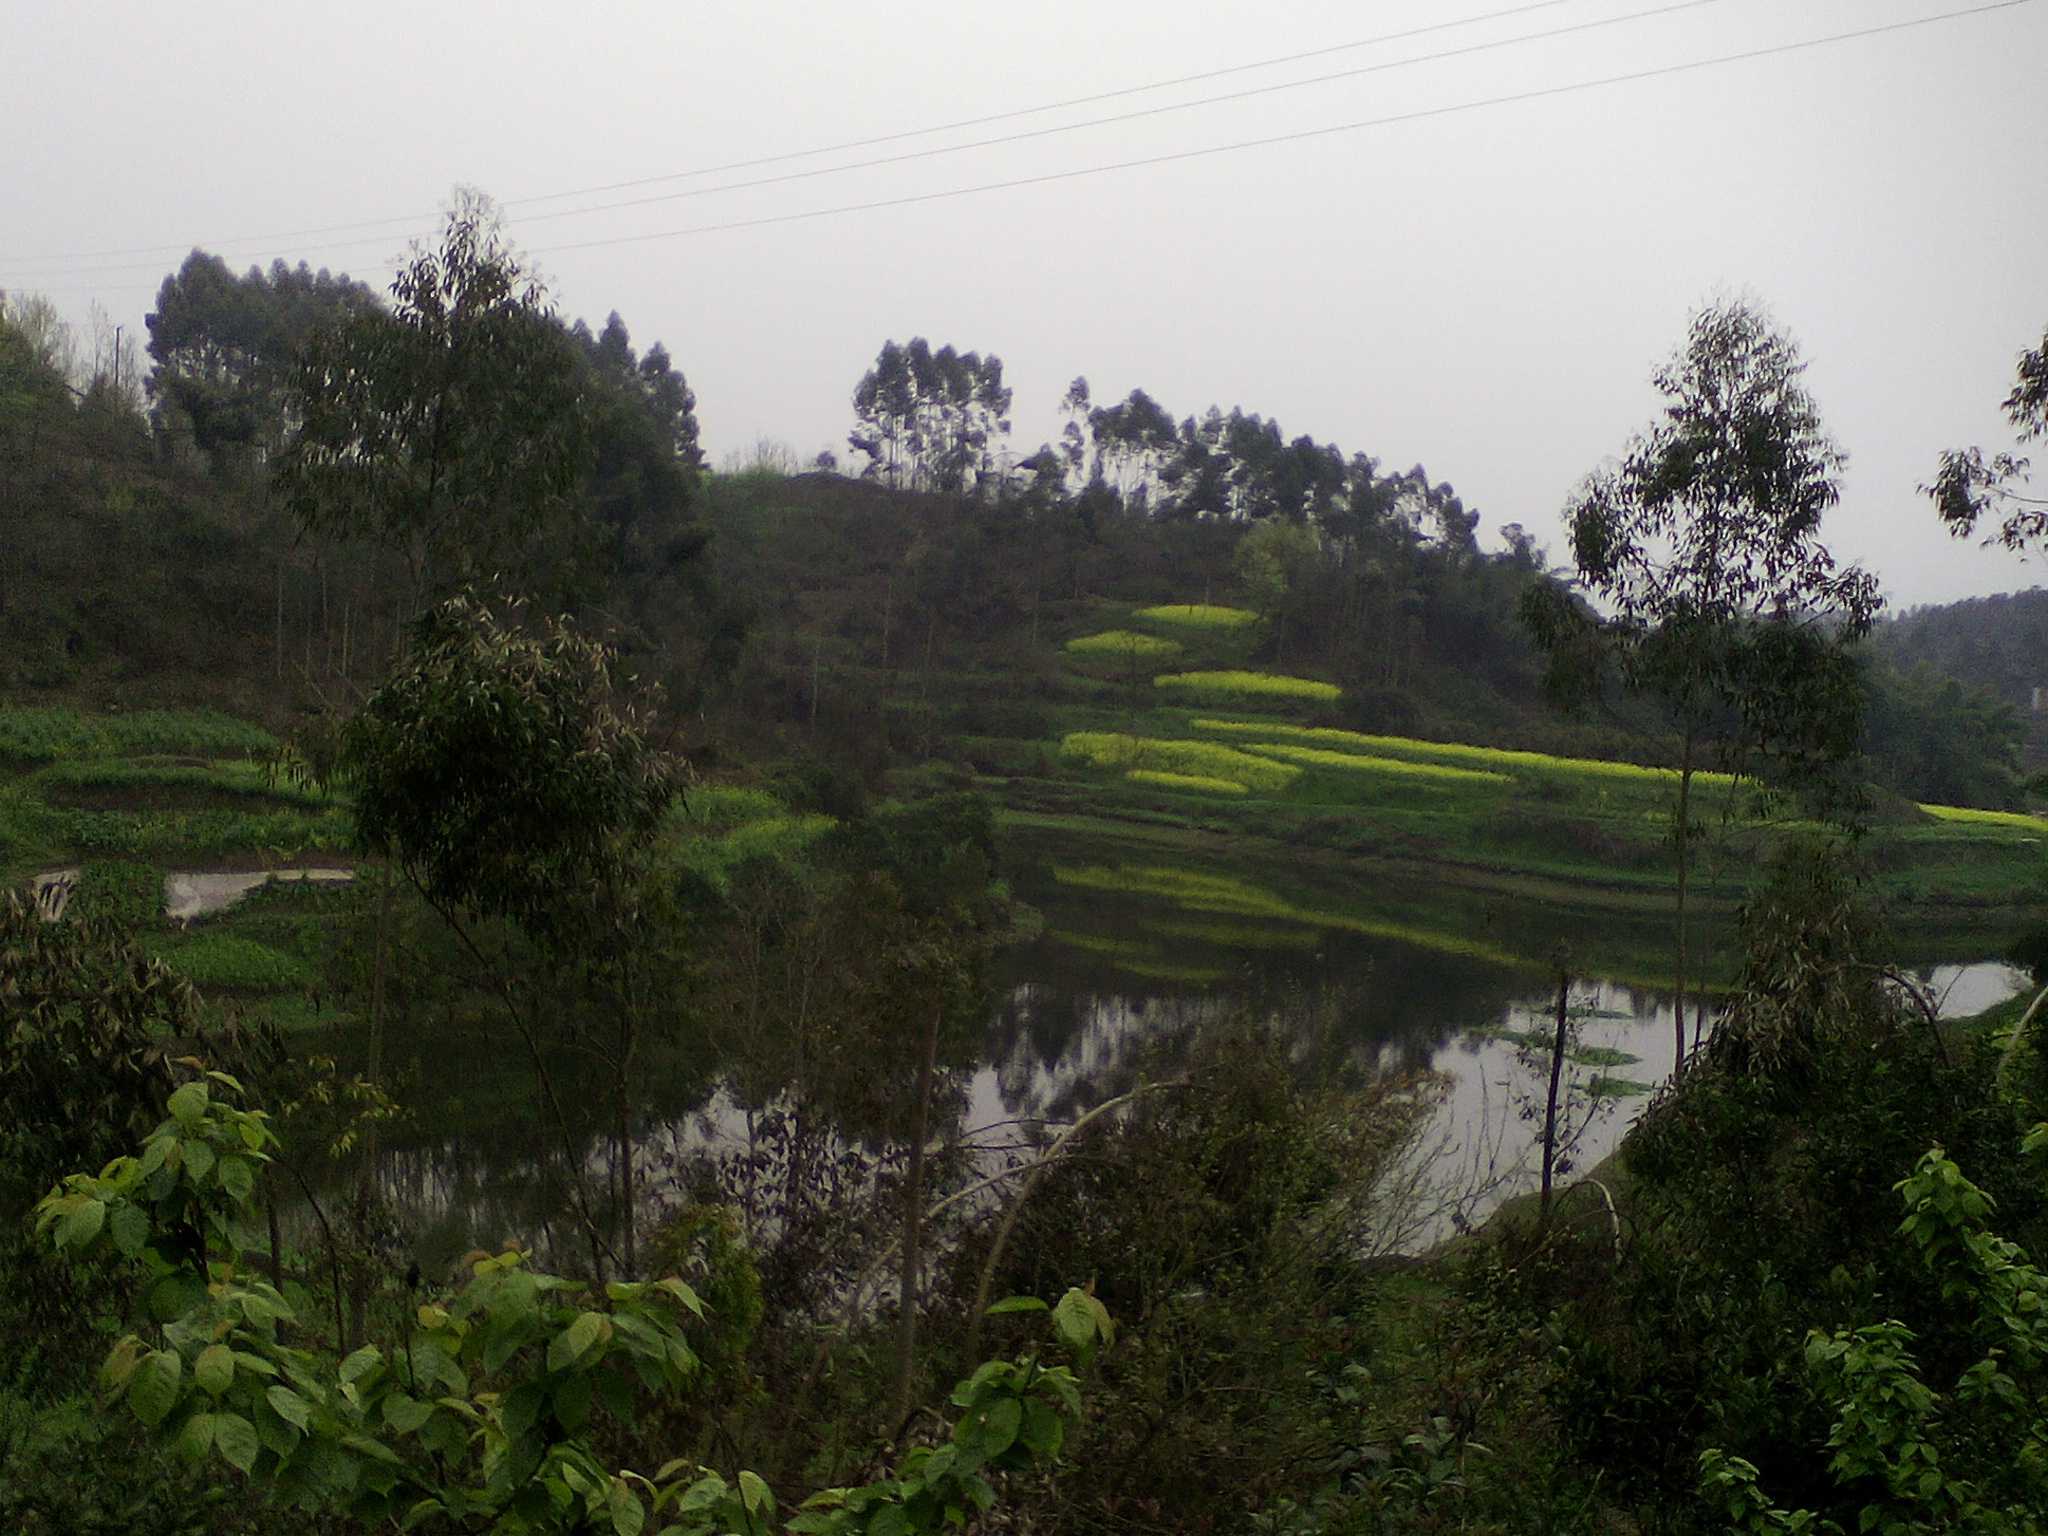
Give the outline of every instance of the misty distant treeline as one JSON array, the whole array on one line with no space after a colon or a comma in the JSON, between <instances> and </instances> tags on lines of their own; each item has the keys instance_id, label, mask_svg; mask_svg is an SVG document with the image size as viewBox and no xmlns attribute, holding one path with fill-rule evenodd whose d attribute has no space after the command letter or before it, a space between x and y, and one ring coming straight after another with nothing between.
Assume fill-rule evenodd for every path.
<instances>
[{"instance_id":1,"label":"misty distant treeline","mask_svg":"<svg viewBox=\"0 0 2048 1536\"><path fill-rule=\"evenodd\" d=\"M1342 685L1328 723L1658 760L1668 749L1652 720L1617 697L1587 717L1563 721L1540 698L1541 663L1515 614L1529 584L1559 581L1531 534L1510 522L1482 549L1480 516L1445 479L1298 434L1240 404L1178 415L1143 388L1101 405L1081 377L1064 392L1060 438L1020 454L1010 441L1012 396L1000 357L919 339L885 344L850 389L848 459L821 454L814 474L708 471L691 388L662 343L639 349L616 312L596 329L546 313L538 347L560 379L582 450L574 485L519 544L467 552L501 578L603 626L703 729L845 753L863 773L989 735L1033 736L1058 690L1057 648L1102 602L1237 601L1262 617L1262 659ZM343 528L310 530L285 507L275 472L306 427L295 403L315 337L388 308L387 299L348 277L280 263L239 273L197 250L164 279L147 322L146 366L129 335L76 336L46 300L13 294L0 303L0 682L12 688L158 687L223 702L331 697L369 679L419 600L421 573L394 546ZM2019 803L2024 703L2048 608L2034 594L1921 611L1885 628L1871 648L1868 748L1873 779L1912 798L1997 806Z\"/></svg>"}]
</instances>

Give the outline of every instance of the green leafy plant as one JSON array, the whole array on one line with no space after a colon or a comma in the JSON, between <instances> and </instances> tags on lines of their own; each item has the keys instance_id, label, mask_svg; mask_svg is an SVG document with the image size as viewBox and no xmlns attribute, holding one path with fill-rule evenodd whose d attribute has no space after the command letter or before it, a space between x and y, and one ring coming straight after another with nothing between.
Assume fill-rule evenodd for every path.
<instances>
[{"instance_id":1,"label":"green leafy plant","mask_svg":"<svg viewBox=\"0 0 2048 1536\"><path fill-rule=\"evenodd\" d=\"M36 1206L36 1235L73 1260L128 1262L146 1280L152 1330L122 1336L107 1354L99 1380L160 1443L195 1465L216 1457L252 1482L307 1510L338 1509L361 1521L540 1533L600 1530L638 1536L653 1516L663 1536L763 1533L784 1521L769 1485L747 1471L732 1479L683 1459L669 1462L651 1476L607 1465L596 1450L601 1422L632 1423L644 1393L678 1394L696 1383L702 1368L683 1331L705 1311L697 1292L677 1277L594 1286L532 1269L519 1248L471 1256L463 1285L420 1303L398 1341L366 1344L339 1359L293 1342L300 1319L277 1287L242 1272L239 1256L261 1246L249 1218L259 1173L279 1148L268 1115L247 1107L233 1075L203 1070L169 1095L167 1116L134 1156L116 1157L97 1174L72 1173ZM935 1533L995 1504L995 1475L1053 1460L1080 1418L1078 1382L1070 1368L1026 1359L985 1363L952 1394L960 1414L947 1444L911 1451L891 1478L813 1495L784 1527L793 1531ZM1075 1290L1049 1311L1057 1336L1083 1363L1115 1331L1101 1303ZM1027 1298L998 1304L1001 1313L1044 1309Z\"/></svg>"},{"instance_id":2,"label":"green leafy plant","mask_svg":"<svg viewBox=\"0 0 2048 1536\"><path fill-rule=\"evenodd\" d=\"M1895 1189L1908 1211L1899 1231L1937 1281L1945 1303L1971 1314L1981 1355L1961 1370L1946 1393L1931 1386L1914 1351L1915 1333L1898 1319L1808 1335L1805 1366L1835 1411L1826 1470L1856 1512L1856 1530L1893 1536L1947 1530L2031 1536L2041 1531L2048 1499L2048 1278L2018 1245L1989 1230L1993 1202L1936 1146ZM1840 1524L1812 1510L1786 1511L1767 1497L1755 1464L1713 1448L1700 1457L1701 1488L1738 1532L1840 1531ZM2023 1149L2035 1157L2048 1152L2048 1122L2028 1133Z\"/></svg>"}]
</instances>

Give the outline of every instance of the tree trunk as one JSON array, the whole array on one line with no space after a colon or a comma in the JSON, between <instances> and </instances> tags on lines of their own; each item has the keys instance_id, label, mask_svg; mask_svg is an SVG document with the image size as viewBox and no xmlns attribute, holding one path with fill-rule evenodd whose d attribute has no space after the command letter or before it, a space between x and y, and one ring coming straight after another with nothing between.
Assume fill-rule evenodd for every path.
<instances>
[{"instance_id":1,"label":"tree trunk","mask_svg":"<svg viewBox=\"0 0 2048 1536\"><path fill-rule=\"evenodd\" d=\"M1688 722L1683 739L1676 830L1677 863L1675 996L1674 1000L1675 1056L1673 1078L1678 1078L1684 1072L1687 1056L1686 1023L1685 1019L1687 950L1687 900L1691 850L1690 839L1689 802L1695 743L1693 726Z\"/></svg>"},{"instance_id":2,"label":"tree trunk","mask_svg":"<svg viewBox=\"0 0 2048 1536\"><path fill-rule=\"evenodd\" d=\"M906 1183L904 1226L899 1279L900 1311L897 1353L898 1379L894 1421L900 1426L910 1415L914 1393L925 1151L929 1130L929 1113L942 1005L934 1003L928 1025L918 1080L916 1111Z\"/></svg>"},{"instance_id":3,"label":"tree trunk","mask_svg":"<svg viewBox=\"0 0 2048 1536\"><path fill-rule=\"evenodd\" d=\"M1551 1213L1559 1096L1567 1042L1570 974L1560 970L1551 1065L1545 1112L1539 1216L1539 1225L1547 1229Z\"/></svg>"}]
</instances>

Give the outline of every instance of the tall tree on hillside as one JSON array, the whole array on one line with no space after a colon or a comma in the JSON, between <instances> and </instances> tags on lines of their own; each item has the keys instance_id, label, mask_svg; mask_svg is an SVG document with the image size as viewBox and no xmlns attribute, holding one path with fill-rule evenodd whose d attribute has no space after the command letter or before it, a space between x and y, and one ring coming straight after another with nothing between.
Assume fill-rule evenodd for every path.
<instances>
[{"instance_id":1,"label":"tall tree on hillside","mask_svg":"<svg viewBox=\"0 0 2048 1536\"><path fill-rule=\"evenodd\" d=\"M615 311L595 338L580 320L569 333L582 346L588 367L591 455L588 495L608 577L660 577L701 551L707 534L688 519L702 462L692 391L659 343L638 358L622 318Z\"/></svg>"},{"instance_id":2,"label":"tall tree on hillside","mask_svg":"<svg viewBox=\"0 0 2048 1536\"><path fill-rule=\"evenodd\" d=\"M193 250L175 274L165 277L146 323L153 367L147 383L159 431L183 438L218 465L237 453L257 458L280 447L290 425L285 401L298 353L315 329L377 308L376 294L363 283L279 261L267 273L256 267L237 278L219 256Z\"/></svg>"},{"instance_id":3,"label":"tall tree on hillside","mask_svg":"<svg viewBox=\"0 0 2048 1536\"><path fill-rule=\"evenodd\" d=\"M1934 501L1939 515L1957 538L1971 535L1982 517L2001 518L1994 539L2009 549L2039 553L2048 551L2048 497L2029 494L2021 488L2029 485L2029 459L2007 450L1987 457L1978 447L1943 452L1934 483L1922 488ZM2015 385L2002 406L2020 444L2048 439L2048 329L2040 345L2020 355Z\"/></svg>"},{"instance_id":4,"label":"tall tree on hillside","mask_svg":"<svg viewBox=\"0 0 2048 1536\"><path fill-rule=\"evenodd\" d=\"M583 369L575 344L550 314L539 282L525 273L503 240L495 207L479 195L467 193L450 213L438 248L416 250L392 283L392 308L360 311L313 333L293 379L289 403L303 423L280 460L279 482L290 511L310 530L362 537L397 548L409 562L416 599L493 571L535 549L542 534L567 516L589 460L589 411Z\"/></svg>"},{"instance_id":5,"label":"tall tree on hillside","mask_svg":"<svg viewBox=\"0 0 2048 1536\"><path fill-rule=\"evenodd\" d=\"M906 347L886 341L874 366L858 381L853 398L857 424L847 441L867 458L863 475L882 479L894 487L978 495L994 477L1001 439L1008 435L1012 391L1003 383L1003 363L995 354L959 353L949 344L934 351L924 337L914 337Z\"/></svg>"},{"instance_id":6,"label":"tall tree on hillside","mask_svg":"<svg viewBox=\"0 0 2048 1536\"><path fill-rule=\"evenodd\" d=\"M1703 746L1716 736L1805 763L1852 751L1859 696L1844 646L1866 633L1881 602L1874 577L1856 568L1839 569L1818 536L1822 516L1837 500L1842 455L1823 429L1796 346L1757 304L1718 300L1693 315L1684 345L1653 377L1665 400L1661 419L1632 441L1619 462L1592 475L1566 513L1579 577L1610 615L1601 618L1547 583L1530 588L1525 614L1556 669L1592 654L1617 661L1625 682L1663 702L1680 736L1680 765L1674 820L1677 877L1675 1073L1684 1070L1688 887L1693 855L1692 786Z\"/></svg>"},{"instance_id":7,"label":"tall tree on hillside","mask_svg":"<svg viewBox=\"0 0 2048 1536\"><path fill-rule=\"evenodd\" d=\"M1150 507L1156 494L1160 473L1172 459L1179 442L1173 418L1143 389L1133 389L1126 400L1090 411L1088 422L1095 452L1095 472L1107 480L1126 504L1138 510Z\"/></svg>"}]
</instances>

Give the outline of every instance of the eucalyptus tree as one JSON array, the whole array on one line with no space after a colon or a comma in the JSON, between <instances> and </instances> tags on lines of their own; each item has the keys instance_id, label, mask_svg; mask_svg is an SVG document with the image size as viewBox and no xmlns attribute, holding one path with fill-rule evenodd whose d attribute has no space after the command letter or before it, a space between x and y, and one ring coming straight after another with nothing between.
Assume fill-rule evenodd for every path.
<instances>
[{"instance_id":1,"label":"eucalyptus tree","mask_svg":"<svg viewBox=\"0 0 2048 1536\"><path fill-rule=\"evenodd\" d=\"M289 434L288 388L299 351L315 329L376 309L376 295L365 283L278 261L267 272L255 267L237 277L221 257L195 249L159 287L154 308L145 318L153 367L147 383L159 431L184 440L220 466L237 453L251 458L279 449Z\"/></svg>"},{"instance_id":2,"label":"eucalyptus tree","mask_svg":"<svg viewBox=\"0 0 2048 1536\"><path fill-rule=\"evenodd\" d=\"M635 1159L631 1138L635 1077L646 1028L667 993L656 971L671 950L645 883L646 850L679 785L680 768L651 742L645 713L617 674L613 654L558 619L528 620L522 605L462 592L429 609L415 624L407 652L344 730L343 765L355 794L358 834L368 849L392 859L476 959L481 983L496 993L531 1053L542 1097L561 1116L543 1048L545 1006L539 976L527 977L486 952L486 934L493 923L507 923L534 946L546 971L580 980L596 1006L573 1026L610 1072L623 1266L634 1268ZM594 1264L600 1252L599 1225L571 1155Z\"/></svg>"},{"instance_id":3,"label":"eucalyptus tree","mask_svg":"<svg viewBox=\"0 0 2048 1536\"><path fill-rule=\"evenodd\" d=\"M1615 663L1625 684L1662 704L1679 736L1679 766L1673 825L1676 871L1676 1073L1684 1069L1688 885L1694 854L1692 788L1704 749L1718 744L1731 759L1746 747L1808 766L1852 751L1859 697L1844 647L1867 632L1882 602L1873 576L1854 567L1841 569L1819 537L1820 520L1837 503L1843 456L1823 427L1796 344L1752 301L1710 302L1692 316L1684 343L1653 377L1665 401L1659 419L1631 441L1618 461L1592 473L1566 511L1574 562L1598 613L1548 583L1530 588L1523 612L1551 661L1553 682L1584 682L1587 664Z\"/></svg>"},{"instance_id":4,"label":"eucalyptus tree","mask_svg":"<svg viewBox=\"0 0 2048 1536\"><path fill-rule=\"evenodd\" d=\"M857 383L853 398L857 426L848 436L849 445L868 459L863 474L884 479L891 486L959 494L979 492L995 468L997 443L1010 431L1009 412L1014 392L1003 382L1003 362L995 354L959 353L949 344L934 351L924 337L915 337L906 345L886 341L871 369Z\"/></svg>"},{"instance_id":5,"label":"eucalyptus tree","mask_svg":"<svg viewBox=\"0 0 2048 1536\"><path fill-rule=\"evenodd\" d=\"M415 602L493 572L537 550L541 537L571 512L591 455L587 393L576 345L549 312L543 288L507 248L493 204L471 193L450 210L438 248L416 249L392 282L390 307L360 309L311 334L291 383L290 406L300 425L280 459L278 483L290 510L308 531L364 538L401 551L410 571Z\"/></svg>"},{"instance_id":6,"label":"eucalyptus tree","mask_svg":"<svg viewBox=\"0 0 2048 1536\"><path fill-rule=\"evenodd\" d=\"M2009 450L1987 455L1978 447L1943 452L1933 484L1923 487L1954 536L1970 536L1982 518L2000 518L1993 540L2014 551L2048 552L2048 498L2023 491L2029 484L2029 459ZM2002 408L2020 444L2048 439L2048 328L2039 346L2020 355L2015 384Z\"/></svg>"}]
</instances>

